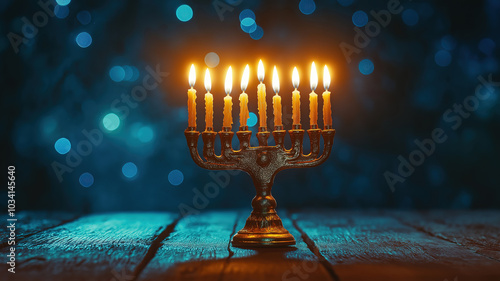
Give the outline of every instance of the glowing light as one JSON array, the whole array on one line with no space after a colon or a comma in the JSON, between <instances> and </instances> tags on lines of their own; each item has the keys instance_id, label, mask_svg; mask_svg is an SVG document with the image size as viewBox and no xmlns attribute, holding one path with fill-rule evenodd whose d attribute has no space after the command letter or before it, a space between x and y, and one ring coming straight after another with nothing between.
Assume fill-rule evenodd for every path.
<instances>
[{"instance_id":1,"label":"glowing light","mask_svg":"<svg viewBox=\"0 0 500 281\"><path fill-rule=\"evenodd\" d=\"M328 90L331 82L331 77L327 66L325 64L324 68L323 79L324 89L327 90Z\"/></svg>"},{"instance_id":2,"label":"glowing light","mask_svg":"<svg viewBox=\"0 0 500 281\"><path fill-rule=\"evenodd\" d=\"M208 67L213 68L217 66L219 64L220 60L218 54L214 52L210 52L208 53L207 53L204 59L205 62Z\"/></svg>"},{"instance_id":3,"label":"glowing light","mask_svg":"<svg viewBox=\"0 0 500 281\"><path fill-rule=\"evenodd\" d=\"M249 114L249 118L247 120L247 124L249 127L253 127L257 124L258 120L257 115L255 113L251 112Z\"/></svg>"},{"instance_id":4,"label":"glowing light","mask_svg":"<svg viewBox=\"0 0 500 281\"><path fill-rule=\"evenodd\" d=\"M352 16L352 20L353 24L359 27L361 27L365 26L368 22L368 15L363 11L356 11Z\"/></svg>"},{"instance_id":5,"label":"glowing light","mask_svg":"<svg viewBox=\"0 0 500 281\"><path fill-rule=\"evenodd\" d=\"M70 0L56 0L56 3L61 6L65 6L67 5L72 1Z\"/></svg>"},{"instance_id":6,"label":"glowing light","mask_svg":"<svg viewBox=\"0 0 500 281\"><path fill-rule=\"evenodd\" d=\"M113 131L117 129L119 127L120 123L120 119L116 114L112 113L108 113L107 116L106 114L102 120L102 123L105 129L106 129L109 131Z\"/></svg>"},{"instance_id":7,"label":"glowing light","mask_svg":"<svg viewBox=\"0 0 500 281\"><path fill-rule=\"evenodd\" d=\"M109 71L109 75L111 79L115 82L121 82L125 77L125 69L120 66L113 66Z\"/></svg>"},{"instance_id":8,"label":"glowing light","mask_svg":"<svg viewBox=\"0 0 500 281\"><path fill-rule=\"evenodd\" d=\"M258 78L259 82L263 82L265 74L264 66L263 65L262 60L259 60L258 67Z\"/></svg>"},{"instance_id":9,"label":"glowing light","mask_svg":"<svg viewBox=\"0 0 500 281\"><path fill-rule=\"evenodd\" d=\"M303 14L308 15L312 14L315 11L316 7L315 2L312 0L301 0L299 3L299 9Z\"/></svg>"},{"instance_id":10,"label":"glowing light","mask_svg":"<svg viewBox=\"0 0 500 281\"><path fill-rule=\"evenodd\" d=\"M192 87L194 87L196 79L196 74L194 65L193 63L190 69L189 76L189 85Z\"/></svg>"},{"instance_id":11,"label":"glowing light","mask_svg":"<svg viewBox=\"0 0 500 281\"><path fill-rule=\"evenodd\" d=\"M368 59L361 60L358 66L359 70L362 74L367 75L371 74L374 70L374 65L372 61Z\"/></svg>"},{"instance_id":12,"label":"glowing light","mask_svg":"<svg viewBox=\"0 0 500 281\"><path fill-rule=\"evenodd\" d=\"M254 19L250 18L246 18L241 21L240 26L243 31L247 33L251 33L255 31L257 29L257 25Z\"/></svg>"},{"instance_id":13,"label":"glowing light","mask_svg":"<svg viewBox=\"0 0 500 281\"><path fill-rule=\"evenodd\" d=\"M229 66L226 77L225 82L225 91L228 96L231 93L232 89L232 70L231 66Z\"/></svg>"},{"instance_id":14,"label":"glowing light","mask_svg":"<svg viewBox=\"0 0 500 281\"><path fill-rule=\"evenodd\" d=\"M145 127L141 127L137 132L137 137L139 140L140 141L144 143L150 142L154 137L154 132L152 128L148 126L143 126Z\"/></svg>"},{"instance_id":15,"label":"glowing light","mask_svg":"<svg viewBox=\"0 0 500 281\"><path fill-rule=\"evenodd\" d=\"M179 170L175 169L176 170L172 170L168 175L168 180L173 186L177 186L183 183L184 177L183 173Z\"/></svg>"},{"instance_id":16,"label":"glowing light","mask_svg":"<svg viewBox=\"0 0 500 281\"><path fill-rule=\"evenodd\" d=\"M56 151L57 152L62 155L68 153L71 149L71 142L66 138L60 138L55 142L54 147Z\"/></svg>"},{"instance_id":17,"label":"glowing light","mask_svg":"<svg viewBox=\"0 0 500 281\"><path fill-rule=\"evenodd\" d=\"M184 4L180 6L179 6L176 11L176 15L179 20L183 22L186 22L192 19L193 15L193 11L191 7L188 5Z\"/></svg>"},{"instance_id":18,"label":"glowing light","mask_svg":"<svg viewBox=\"0 0 500 281\"><path fill-rule=\"evenodd\" d=\"M123 68L124 72L124 76L123 80L129 81L132 79L134 72L133 74L133 70L132 67L128 66L129 65L124 65Z\"/></svg>"},{"instance_id":19,"label":"glowing light","mask_svg":"<svg viewBox=\"0 0 500 281\"><path fill-rule=\"evenodd\" d=\"M294 88L297 89L299 86L299 82L300 82L298 71L296 67L294 67L292 75L292 83Z\"/></svg>"},{"instance_id":20,"label":"glowing light","mask_svg":"<svg viewBox=\"0 0 500 281\"><path fill-rule=\"evenodd\" d=\"M402 18L404 23L409 26L413 26L417 24L419 20L419 16L417 12L415 10L411 9L405 9L402 14Z\"/></svg>"},{"instance_id":21,"label":"glowing light","mask_svg":"<svg viewBox=\"0 0 500 281\"><path fill-rule=\"evenodd\" d=\"M90 23L92 17L91 16L90 12L83 10L85 11L81 11L77 14L77 18L80 23L84 25L86 25Z\"/></svg>"},{"instance_id":22,"label":"glowing light","mask_svg":"<svg viewBox=\"0 0 500 281\"><path fill-rule=\"evenodd\" d=\"M255 31L254 31L250 33L250 37L255 40L258 40L262 38L264 34L264 32L262 28L263 27L257 26Z\"/></svg>"},{"instance_id":23,"label":"glowing light","mask_svg":"<svg viewBox=\"0 0 500 281\"><path fill-rule=\"evenodd\" d=\"M66 18L68 16L69 12L69 8L66 6L56 5L54 9L54 13L57 18L62 19Z\"/></svg>"},{"instance_id":24,"label":"glowing light","mask_svg":"<svg viewBox=\"0 0 500 281\"><path fill-rule=\"evenodd\" d=\"M122 172L124 176L130 179L136 176L138 171L137 167L134 163L130 162L126 162L122 167Z\"/></svg>"},{"instance_id":25,"label":"glowing light","mask_svg":"<svg viewBox=\"0 0 500 281\"><path fill-rule=\"evenodd\" d=\"M279 93L280 88L279 79L279 78L276 66L275 65L273 71L272 86L275 93Z\"/></svg>"},{"instance_id":26,"label":"glowing light","mask_svg":"<svg viewBox=\"0 0 500 281\"><path fill-rule=\"evenodd\" d=\"M82 186L87 188L93 185L94 181L94 179L93 175L90 173L87 172L82 174L81 175L79 178L79 182Z\"/></svg>"},{"instance_id":27,"label":"glowing light","mask_svg":"<svg viewBox=\"0 0 500 281\"><path fill-rule=\"evenodd\" d=\"M249 80L249 65L247 64L244 70L244 71L241 82L241 88L242 92L245 92L247 88Z\"/></svg>"},{"instance_id":28,"label":"glowing light","mask_svg":"<svg viewBox=\"0 0 500 281\"><path fill-rule=\"evenodd\" d=\"M211 79L209 69L206 69L205 78L204 83L206 91L209 92L211 91Z\"/></svg>"},{"instance_id":29,"label":"glowing light","mask_svg":"<svg viewBox=\"0 0 500 281\"><path fill-rule=\"evenodd\" d=\"M444 50L441 50L435 53L434 59L437 65L444 67L448 66L451 62L452 58L450 53L449 52Z\"/></svg>"},{"instance_id":30,"label":"glowing light","mask_svg":"<svg viewBox=\"0 0 500 281\"><path fill-rule=\"evenodd\" d=\"M253 11L249 9L245 9L241 12L240 12L239 16L239 20L241 21L246 18L250 18L254 20L256 19L255 15Z\"/></svg>"},{"instance_id":31,"label":"glowing light","mask_svg":"<svg viewBox=\"0 0 500 281\"><path fill-rule=\"evenodd\" d=\"M82 48L86 48L90 46L92 42L92 38L90 34L86 32L82 32L78 34L75 39L76 43Z\"/></svg>"},{"instance_id":32,"label":"glowing light","mask_svg":"<svg viewBox=\"0 0 500 281\"><path fill-rule=\"evenodd\" d=\"M310 86L312 91L316 90L318 82L318 76L314 61L313 63L312 61L311 71L310 82Z\"/></svg>"}]
</instances>

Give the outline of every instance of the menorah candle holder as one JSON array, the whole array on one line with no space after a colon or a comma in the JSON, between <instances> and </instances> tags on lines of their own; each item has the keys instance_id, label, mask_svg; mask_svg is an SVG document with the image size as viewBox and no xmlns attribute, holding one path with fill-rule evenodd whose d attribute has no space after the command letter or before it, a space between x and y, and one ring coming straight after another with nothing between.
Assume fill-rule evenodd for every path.
<instances>
[{"instance_id":1,"label":"menorah candle holder","mask_svg":"<svg viewBox=\"0 0 500 281\"><path fill-rule=\"evenodd\" d=\"M283 226L282 222L275 209L277 204L271 193L272 186L277 173L285 169L314 167L320 165L329 157L332 148L335 130L328 126L324 130L318 129L316 125L307 131L310 141L310 154L303 155L303 139L305 131L298 125L293 125L293 129L288 131L290 136L292 145L290 149L286 149L283 142L287 131L278 125L272 133L275 141L275 146L268 145L268 139L270 135L266 127L260 127L257 136L259 146L250 146L250 140L252 133L247 127L240 127L236 134L240 143L240 149L235 151L232 147L232 139L234 134L229 127L223 127L222 131L218 132L221 142L221 155L216 155L214 149L215 140L217 133L210 128L202 133L203 145L203 160L199 155L197 145L200 132L196 131L196 127L189 127L184 131L191 156L196 164L203 168L211 170L243 170L252 177L256 191L256 195L252 201L253 210L248 218L244 227L232 239L232 245L236 247L267 247L295 245L295 239ZM322 154L320 156L320 139L323 135L324 145Z\"/></svg>"}]
</instances>

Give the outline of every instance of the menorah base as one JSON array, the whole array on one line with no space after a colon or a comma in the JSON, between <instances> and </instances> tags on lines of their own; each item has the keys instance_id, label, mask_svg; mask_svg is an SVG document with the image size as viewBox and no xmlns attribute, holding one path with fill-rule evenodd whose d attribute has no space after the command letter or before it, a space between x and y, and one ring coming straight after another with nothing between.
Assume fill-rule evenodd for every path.
<instances>
[{"instance_id":1,"label":"menorah base","mask_svg":"<svg viewBox=\"0 0 500 281\"><path fill-rule=\"evenodd\" d=\"M278 215L274 211L266 214L252 212L250 216L247 220L244 228L239 231L232 239L232 245L235 247L247 248L258 247L280 247L294 245L296 242L293 236L283 227L282 222Z\"/></svg>"}]
</instances>

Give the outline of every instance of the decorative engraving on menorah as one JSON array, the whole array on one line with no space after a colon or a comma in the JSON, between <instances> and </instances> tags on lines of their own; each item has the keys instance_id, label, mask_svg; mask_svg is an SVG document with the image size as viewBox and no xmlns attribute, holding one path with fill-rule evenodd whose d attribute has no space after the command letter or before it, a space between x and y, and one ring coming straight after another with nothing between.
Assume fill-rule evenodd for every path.
<instances>
[{"instance_id":1,"label":"decorative engraving on menorah","mask_svg":"<svg viewBox=\"0 0 500 281\"><path fill-rule=\"evenodd\" d=\"M284 141L287 131L283 129L281 121L281 104L278 113L280 118L274 123L279 125L275 126L272 134L276 145L269 145L268 140L271 134L266 127L266 120L260 124L257 134L259 146L250 146L251 132L244 122L236 133L240 145L239 150L233 150L232 141L234 134L231 129L232 120L227 119L226 111L230 115L230 108L224 108L225 120L222 130L218 133L213 130L212 123L207 124L205 131L201 133L203 142L203 160L198 151L198 141L200 132L196 130L195 114L190 110L190 123L185 132L186 139L192 159L200 167L211 170L242 170L251 176L256 190L256 195L252 201L253 210L248 218L244 227L232 239L233 246L240 247L253 247L286 246L295 244L295 239L283 226L282 222L276 212L276 201L272 195L271 191L275 177L278 172L286 169L315 167L323 163L331 153L335 131L331 125L331 118L324 118L325 125L323 130L319 129L316 122L311 122L311 128L307 130L310 141L310 154L303 154L303 140L305 132L300 125L300 117L296 117L299 108L294 107L294 123L288 132L291 140L291 146L288 150L284 145ZM217 156L214 150L214 145L217 134L219 135L221 143L221 154ZM195 90L190 88L188 104L188 108L194 104ZM325 92L328 92L328 102L323 111L331 115L328 88L325 83ZM265 87L259 85L259 96L265 100ZM274 82L278 78L276 73L273 80L273 85L277 96L279 88ZM231 91L228 87L228 79L226 79L226 101ZM210 103L207 107L207 115L214 113ZM323 150L321 154L320 140L323 136ZM244 108L240 113L246 116L247 112ZM246 91L246 85L242 84L242 91ZM248 66L243 77L248 76ZM297 93L298 81L294 85ZM262 83L263 74L258 76ZM258 106L266 106L264 101ZM314 93L316 86L311 84ZM210 88L205 82L208 93ZM227 77L231 77L229 68ZM227 103L232 107L232 102L227 101ZM310 114L312 120L315 114ZM314 110L313 105L310 110Z\"/></svg>"}]
</instances>

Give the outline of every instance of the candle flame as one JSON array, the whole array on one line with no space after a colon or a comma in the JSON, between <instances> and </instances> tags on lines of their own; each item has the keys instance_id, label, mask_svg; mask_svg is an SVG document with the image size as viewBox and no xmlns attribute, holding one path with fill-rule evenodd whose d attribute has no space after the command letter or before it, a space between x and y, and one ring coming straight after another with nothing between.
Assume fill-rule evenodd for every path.
<instances>
[{"instance_id":1,"label":"candle flame","mask_svg":"<svg viewBox=\"0 0 500 281\"><path fill-rule=\"evenodd\" d=\"M249 80L249 65L247 64L244 70L244 71L241 82L241 88L242 92L245 92L247 88Z\"/></svg>"},{"instance_id":2,"label":"candle flame","mask_svg":"<svg viewBox=\"0 0 500 281\"><path fill-rule=\"evenodd\" d=\"M316 90L318 82L318 76L314 61L312 63L311 69L310 84L311 90L314 91Z\"/></svg>"},{"instance_id":3,"label":"candle flame","mask_svg":"<svg viewBox=\"0 0 500 281\"><path fill-rule=\"evenodd\" d=\"M330 85L331 79L330 72L329 74L328 68L325 64L324 69L323 79L324 89L327 90L328 90Z\"/></svg>"},{"instance_id":4,"label":"candle flame","mask_svg":"<svg viewBox=\"0 0 500 281\"><path fill-rule=\"evenodd\" d=\"M299 76L298 71L296 67L294 67L292 77L292 83L294 88L297 89L299 86Z\"/></svg>"},{"instance_id":5,"label":"candle flame","mask_svg":"<svg viewBox=\"0 0 500 281\"><path fill-rule=\"evenodd\" d=\"M228 96L231 93L232 89L232 70L231 65L228 69L225 82L225 91Z\"/></svg>"},{"instance_id":6,"label":"candle flame","mask_svg":"<svg viewBox=\"0 0 500 281\"><path fill-rule=\"evenodd\" d=\"M259 82L263 82L265 74L264 67L262 61L263 60L260 60L258 66L258 78Z\"/></svg>"},{"instance_id":7,"label":"candle flame","mask_svg":"<svg viewBox=\"0 0 500 281\"><path fill-rule=\"evenodd\" d=\"M208 67L206 70L205 77L205 82L204 80L205 87L207 92L210 92L211 90L211 79Z\"/></svg>"},{"instance_id":8,"label":"candle flame","mask_svg":"<svg viewBox=\"0 0 500 281\"><path fill-rule=\"evenodd\" d=\"M279 78L278 73L276 67L277 66L274 66L272 82L273 89L276 94L278 94L280 89Z\"/></svg>"},{"instance_id":9,"label":"candle flame","mask_svg":"<svg viewBox=\"0 0 500 281\"><path fill-rule=\"evenodd\" d=\"M192 64L190 69L189 76L189 85L192 87L194 87L196 79L196 74L194 64Z\"/></svg>"}]
</instances>

